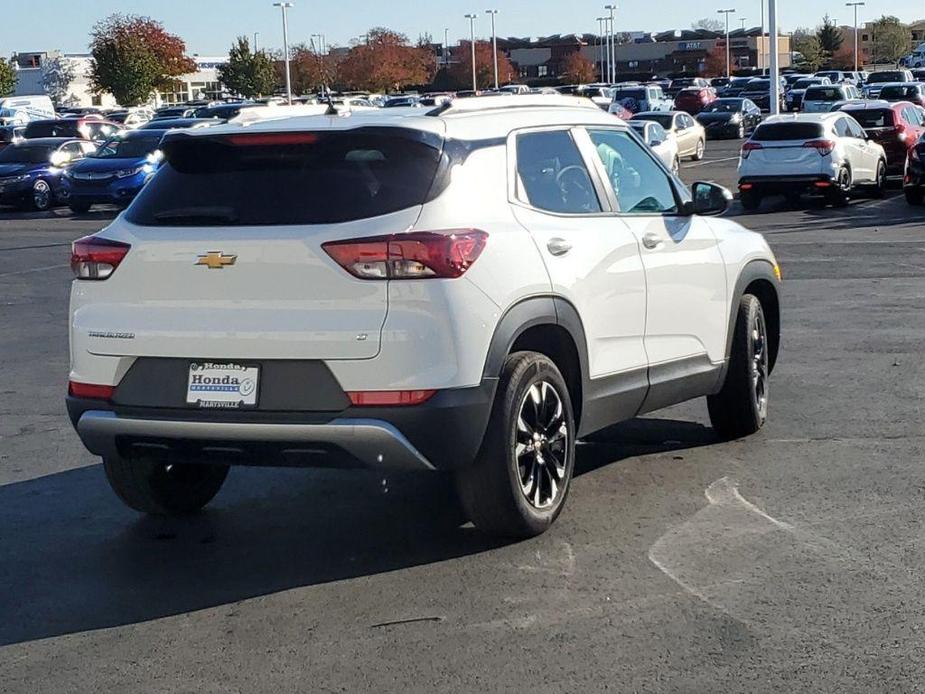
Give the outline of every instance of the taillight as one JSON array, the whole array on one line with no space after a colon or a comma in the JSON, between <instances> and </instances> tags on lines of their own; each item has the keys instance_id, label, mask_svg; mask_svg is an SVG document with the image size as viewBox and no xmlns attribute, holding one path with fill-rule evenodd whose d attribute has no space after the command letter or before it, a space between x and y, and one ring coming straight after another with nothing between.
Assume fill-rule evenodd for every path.
<instances>
[{"instance_id":1,"label":"taillight","mask_svg":"<svg viewBox=\"0 0 925 694\"><path fill-rule=\"evenodd\" d=\"M484 248L488 237L487 232L471 229L462 229L437 232L414 232L323 243L322 248L345 270L356 277L368 280L446 278L457 278L463 275L479 256Z\"/></svg>"},{"instance_id":2,"label":"taillight","mask_svg":"<svg viewBox=\"0 0 925 694\"><path fill-rule=\"evenodd\" d=\"M105 280L114 272L131 248L130 244L94 236L85 236L73 242L70 264L76 278L84 280Z\"/></svg>"},{"instance_id":3,"label":"taillight","mask_svg":"<svg viewBox=\"0 0 925 694\"><path fill-rule=\"evenodd\" d=\"M900 123L894 127L894 132L897 139L901 142L905 142L908 136L906 130L905 125Z\"/></svg>"},{"instance_id":4,"label":"taillight","mask_svg":"<svg viewBox=\"0 0 925 694\"><path fill-rule=\"evenodd\" d=\"M435 390L407 390L403 391L352 391L346 392L353 406L408 406L417 405L427 401L438 391Z\"/></svg>"},{"instance_id":5,"label":"taillight","mask_svg":"<svg viewBox=\"0 0 925 694\"><path fill-rule=\"evenodd\" d=\"M742 146L741 151L741 155L743 159L747 159L751 152L757 150L763 149L763 145L759 143L750 141L746 141Z\"/></svg>"},{"instance_id":6,"label":"taillight","mask_svg":"<svg viewBox=\"0 0 925 694\"><path fill-rule=\"evenodd\" d=\"M809 148L816 149L820 156L826 156L832 153L836 144L829 140L812 140L807 142L802 146L805 148Z\"/></svg>"},{"instance_id":7,"label":"taillight","mask_svg":"<svg viewBox=\"0 0 925 694\"><path fill-rule=\"evenodd\" d=\"M68 386L68 391L69 395L76 397L105 400L110 400L115 391L115 387L106 385L91 384L69 381Z\"/></svg>"}]
</instances>

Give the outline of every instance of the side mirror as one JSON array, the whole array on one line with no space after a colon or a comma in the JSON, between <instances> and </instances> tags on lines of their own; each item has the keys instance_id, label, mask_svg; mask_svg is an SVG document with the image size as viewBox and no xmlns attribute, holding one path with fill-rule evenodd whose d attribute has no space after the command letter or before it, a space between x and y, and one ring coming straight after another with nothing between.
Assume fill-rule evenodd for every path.
<instances>
[{"instance_id":1,"label":"side mirror","mask_svg":"<svg viewBox=\"0 0 925 694\"><path fill-rule=\"evenodd\" d=\"M661 145L664 141L655 137L650 140L648 144L651 147L655 147Z\"/></svg>"},{"instance_id":2,"label":"side mirror","mask_svg":"<svg viewBox=\"0 0 925 694\"><path fill-rule=\"evenodd\" d=\"M699 215L719 215L725 212L733 199L733 195L728 189L713 183L699 181L693 184L691 190L693 201L693 213Z\"/></svg>"}]
</instances>

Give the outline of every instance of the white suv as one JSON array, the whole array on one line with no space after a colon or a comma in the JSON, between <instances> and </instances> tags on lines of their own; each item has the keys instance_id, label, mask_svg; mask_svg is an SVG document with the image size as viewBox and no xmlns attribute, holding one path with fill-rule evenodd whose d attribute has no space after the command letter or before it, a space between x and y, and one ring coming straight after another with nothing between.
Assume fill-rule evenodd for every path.
<instances>
[{"instance_id":1,"label":"white suv","mask_svg":"<svg viewBox=\"0 0 925 694\"><path fill-rule=\"evenodd\" d=\"M710 417L721 436L736 437L758 431L767 416L768 380L779 345L779 270L764 239L727 220L700 217L726 209L729 192L707 183L685 189L626 125L583 99L558 96L499 96L456 101L429 112L290 118L173 133L164 142L165 164L127 211L100 233L74 242L69 413L87 449L101 456L114 491L133 509L160 514L195 512L217 494L231 463L357 465L388 470L452 471L464 509L474 524L490 532L519 537L543 532L557 516L569 490L577 439L625 419L695 397L708 396Z\"/></svg>"},{"instance_id":2,"label":"white suv","mask_svg":"<svg viewBox=\"0 0 925 694\"><path fill-rule=\"evenodd\" d=\"M783 193L793 204L806 192L823 195L828 202L836 206L845 206L853 191L865 188L875 197L883 197L886 185L886 155L882 146L870 140L865 131L855 119L843 112L772 116L759 125L748 141L743 144L738 165L740 202L746 210L759 209L763 197Z\"/></svg>"}]
</instances>

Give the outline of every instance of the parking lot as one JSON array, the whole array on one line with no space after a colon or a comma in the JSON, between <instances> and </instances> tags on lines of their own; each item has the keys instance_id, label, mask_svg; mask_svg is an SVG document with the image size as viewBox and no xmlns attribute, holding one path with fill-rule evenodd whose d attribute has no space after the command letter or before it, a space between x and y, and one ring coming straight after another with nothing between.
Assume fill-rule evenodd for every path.
<instances>
[{"instance_id":1,"label":"parking lot","mask_svg":"<svg viewBox=\"0 0 925 694\"><path fill-rule=\"evenodd\" d=\"M124 508L108 488L100 465L82 446L68 423L63 401L67 378L68 247L71 240L101 228L114 210L85 214L0 212L0 491L0 691L66 692L75 691L411 691L824 692L920 692L925 666L921 601L925 594L923 385L922 345L925 340L925 241L920 210L909 207L894 188L885 200L856 200L843 210L770 201L756 214L728 213L766 236L784 271L783 349L773 377L769 424L753 438L718 444L701 400L620 425L580 447L570 501L554 528L533 540L508 545L454 524L432 479L325 470L235 468L212 507L190 521L142 518ZM738 142L710 142L704 162L682 164L682 177L734 186Z\"/></svg>"}]
</instances>

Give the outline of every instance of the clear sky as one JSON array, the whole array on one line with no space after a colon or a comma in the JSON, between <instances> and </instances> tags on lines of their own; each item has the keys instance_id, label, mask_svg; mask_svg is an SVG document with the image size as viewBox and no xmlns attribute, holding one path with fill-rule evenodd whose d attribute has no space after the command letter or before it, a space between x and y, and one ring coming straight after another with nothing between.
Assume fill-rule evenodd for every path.
<instances>
[{"instance_id":1,"label":"clear sky","mask_svg":"<svg viewBox=\"0 0 925 694\"><path fill-rule=\"evenodd\" d=\"M270 0L0 0L0 55L7 56L14 52L59 49L69 52L85 51L90 26L98 19L116 11L147 15L159 20L186 41L189 52L204 55L225 54L235 35L260 33L260 46L277 47L282 46L280 13ZM476 26L477 37L489 35L489 18L482 13L489 5L501 10L496 20L499 36L537 36L558 33L596 32L604 1L565 0L443 0L438 2L419 0L292 0L296 6L290 11L290 42L308 41L311 34L324 33L328 44L344 45L373 26L387 26L415 38L428 31L436 41L442 41L444 27L449 28L450 42L468 35L468 21L462 15L473 11L481 15ZM617 0L617 30L655 31L687 27L701 17L716 17L719 6L738 9L730 19L731 27L741 26L738 18L745 17L749 26L759 25L760 0ZM826 12L845 25L853 22L853 12L840 0L778 0L781 29L787 32L798 26L814 26ZM895 14L906 22L925 17L925 0L868 0L860 15L862 21L883 14Z\"/></svg>"}]
</instances>

